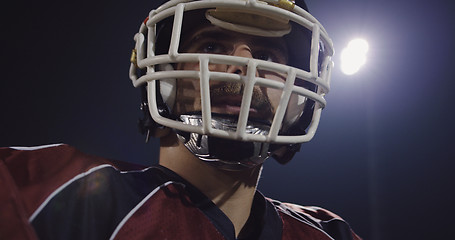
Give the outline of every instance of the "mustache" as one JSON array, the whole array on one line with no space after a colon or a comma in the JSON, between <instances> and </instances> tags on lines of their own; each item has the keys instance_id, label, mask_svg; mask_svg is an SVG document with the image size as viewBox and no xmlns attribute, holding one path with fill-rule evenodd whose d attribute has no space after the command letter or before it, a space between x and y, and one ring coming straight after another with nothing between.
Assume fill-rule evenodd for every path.
<instances>
[{"instance_id":1,"label":"mustache","mask_svg":"<svg viewBox=\"0 0 455 240\"><path fill-rule=\"evenodd\" d=\"M236 82L226 82L221 84L216 84L210 87L210 95L213 102L222 101L223 98L227 98L231 97L234 98L239 97L239 103L240 105L244 90L244 85L240 83ZM252 95L251 105L250 107L268 114L272 115L272 106L270 100L267 95L263 93L260 88L254 87Z\"/></svg>"}]
</instances>

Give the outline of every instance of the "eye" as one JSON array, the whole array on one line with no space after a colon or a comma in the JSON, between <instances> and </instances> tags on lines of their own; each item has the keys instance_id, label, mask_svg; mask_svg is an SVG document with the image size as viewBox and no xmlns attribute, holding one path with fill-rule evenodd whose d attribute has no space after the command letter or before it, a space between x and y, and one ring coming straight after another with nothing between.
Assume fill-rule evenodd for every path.
<instances>
[{"instance_id":1,"label":"eye","mask_svg":"<svg viewBox=\"0 0 455 240\"><path fill-rule=\"evenodd\" d=\"M266 61L276 62L276 57L270 52L266 51L262 50L264 51L257 51L253 53L253 58Z\"/></svg>"},{"instance_id":2,"label":"eye","mask_svg":"<svg viewBox=\"0 0 455 240\"><path fill-rule=\"evenodd\" d=\"M253 58L266 61L284 64L288 63L287 62L287 58L285 54L281 51L270 49L272 50L262 50L254 51L253 54Z\"/></svg>"},{"instance_id":3,"label":"eye","mask_svg":"<svg viewBox=\"0 0 455 240\"><path fill-rule=\"evenodd\" d=\"M221 44L216 42L206 42L201 45L199 49L200 51L200 52L204 53L221 54L226 52L226 48Z\"/></svg>"}]
</instances>

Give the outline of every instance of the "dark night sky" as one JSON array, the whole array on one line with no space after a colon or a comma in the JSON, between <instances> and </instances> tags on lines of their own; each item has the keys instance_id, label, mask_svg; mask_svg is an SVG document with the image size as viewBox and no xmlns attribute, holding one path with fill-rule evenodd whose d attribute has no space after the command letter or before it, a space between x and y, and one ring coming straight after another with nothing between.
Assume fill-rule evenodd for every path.
<instances>
[{"instance_id":1,"label":"dark night sky","mask_svg":"<svg viewBox=\"0 0 455 240\"><path fill-rule=\"evenodd\" d=\"M310 10L323 24L333 39L337 53L354 37L363 37L369 41L370 47L367 63L357 75L345 76L339 70L339 54L335 56L335 68L332 78L332 87L319 129L313 141L303 145L300 153L286 166L280 166L272 160L266 163L259 189L270 197L306 205L318 205L330 209L345 218L360 235L367 239L448 239L454 221L455 143L454 113L451 106L455 101L452 56L455 52L455 3L451 0L422 1L400 0L377 1L367 0L307 0ZM102 1L14 1L6 8L8 15L2 14L2 69L4 73L0 89L0 146L22 145L27 146L64 142L90 153L110 158L145 164L155 163L157 154L156 140L146 145L135 127L139 115L139 91L133 88L128 77L129 60L134 34L152 6L151 1Z\"/></svg>"}]
</instances>

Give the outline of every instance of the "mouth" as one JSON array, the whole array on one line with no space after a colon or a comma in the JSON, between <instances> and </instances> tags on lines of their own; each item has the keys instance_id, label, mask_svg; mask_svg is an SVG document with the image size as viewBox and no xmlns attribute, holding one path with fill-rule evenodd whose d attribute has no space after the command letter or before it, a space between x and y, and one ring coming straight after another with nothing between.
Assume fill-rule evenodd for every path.
<instances>
[{"instance_id":1,"label":"mouth","mask_svg":"<svg viewBox=\"0 0 455 240\"><path fill-rule=\"evenodd\" d=\"M217 97L213 99L212 100L211 104L212 112L225 114L234 115L239 115L241 110L242 96L238 95L240 96L227 96ZM249 112L249 116L254 117L258 117L260 116L255 116L259 114L259 109L253 106L250 106Z\"/></svg>"}]
</instances>

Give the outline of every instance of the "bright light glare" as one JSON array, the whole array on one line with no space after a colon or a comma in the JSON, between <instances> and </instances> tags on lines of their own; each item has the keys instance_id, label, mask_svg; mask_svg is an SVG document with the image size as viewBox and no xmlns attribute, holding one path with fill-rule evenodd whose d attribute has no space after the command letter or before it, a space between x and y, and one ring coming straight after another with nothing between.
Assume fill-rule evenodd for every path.
<instances>
[{"instance_id":1,"label":"bright light glare","mask_svg":"<svg viewBox=\"0 0 455 240\"><path fill-rule=\"evenodd\" d=\"M362 66L366 63L366 55L368 51L369 47L368 42L363 39L355 39L350 41L347 47L342 50L341 55L341 69L344 74L348 75L352 75L358 72Z\"/></svg>"}]
</instances>

